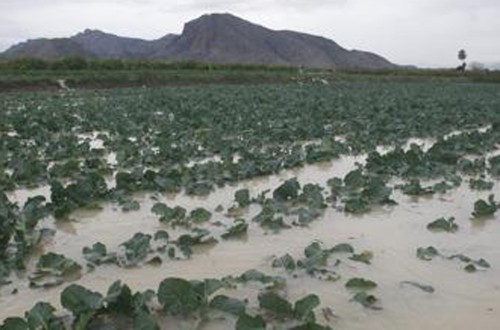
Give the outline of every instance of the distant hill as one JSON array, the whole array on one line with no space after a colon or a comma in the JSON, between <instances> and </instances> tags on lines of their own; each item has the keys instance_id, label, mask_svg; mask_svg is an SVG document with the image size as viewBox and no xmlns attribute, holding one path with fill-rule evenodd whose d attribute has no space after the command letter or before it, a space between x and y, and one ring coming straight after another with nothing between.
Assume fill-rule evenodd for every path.
<instances>
[{"instance_id":1,"label":"distant hill","mask_svg":"<svg viewBox=\"0 0 500 330\"><path fill-rule=\"evenodd\" d=\"M13 46L0 55L7 58L32 57L47 59L56 59L69 56L79 56L87 58L146 59L180 61L190 60L204 62L224 64L256 64L319 67L359 68L372 69L395 68L397 66L377 54L355 50L347 50L331 40L325 38L292 31L276 31L249 22L229 14L212 14L202 16L186 24L181 35L169 34L162 38L150 41L139 39L122 37L96 30L87 30L69 38L30 40Z\"/></svg>"}]
</instances>

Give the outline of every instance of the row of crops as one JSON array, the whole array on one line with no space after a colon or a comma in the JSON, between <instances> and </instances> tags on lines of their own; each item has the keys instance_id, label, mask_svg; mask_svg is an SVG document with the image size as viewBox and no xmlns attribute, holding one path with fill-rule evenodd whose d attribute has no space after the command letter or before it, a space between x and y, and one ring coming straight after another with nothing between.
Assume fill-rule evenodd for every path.
<instances>
[{"instance_id":1,"label":"row of crops","mask_svg":"<svg viewBox=\"0 0 500 330\"><path fill-rule=\"evenodd\" d=\"M187 319L193 328L263 329L268 328L325 329L335 326L338 316L316 291L287 296L297 279L333 284L348 292L349 302L376 313L383 313L384 303L375 293L378 283L343 266L368 267L378 258L373 252L350 242L319 242L314 236L301 249L273 255L262 269L252 269L218 278L194 279L190 275L170 277L139 290L121 282L110 281L107 291L81 285L84 279L111 269L115 280L131 271L145 268L149 274L190 262L208 246L223 246L235 241L251 245L253 240L293 231L298 237L333 215L365 215L403 207L409 198L440 198L464 188L479 197L467 201L469 219L459 219L453 214L443 214L427 221L421 230L454 235L476 221L493 220L500 205L494 194L500 171L500 90L495 85L423 81L401 82L371 80L318 85L221 86L9 94L0 97L0 306L32 294L37 297L23 315L4 315L4 329L124 328L149 329L180 327ZM140 218L146 213L156 223L122 240L107 244L94 237L68 256L54 248L61 236L58 225L75 222L82 210L100 212L111 207L115 213ZM497 265L480 255L425 244L414 248L412 258L429 264L438 259L471 276L491 271ZM343 175L319 171L319 181L304 180L288 175L297 169L354 158ZM289 173L278 182L271 181L267 189L254 189L245 184L260 178L277 178L284 173ZM437 289L426 283L406 279L400 283L431 295ZM57 292L58 304L43 302L45 292ZM183 204L164 196L189 196ZM220 191L228 192L222 199L213 197Z\"/></svg>"}]
</instances>

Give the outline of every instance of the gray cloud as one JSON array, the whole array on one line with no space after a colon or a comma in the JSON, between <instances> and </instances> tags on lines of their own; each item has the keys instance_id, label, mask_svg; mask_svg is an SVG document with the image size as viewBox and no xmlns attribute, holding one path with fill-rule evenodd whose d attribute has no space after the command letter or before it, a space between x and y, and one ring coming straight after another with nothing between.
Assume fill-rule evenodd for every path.
<instances>
[{"instance_id":1,"label":"gray cloud","mask_svg":"<svg viewBox=\"0 0 500 330\"><path fill-rule=\"evenodd\" d=\"M428 65L455 65L458 48L467 48L471 61L500 62L500 45L497 41L500 28L500 0L409 0L405 1L395 0L190 0L87 0L1 0L0 5L0 50L5 49L12 44L29 38L69 36L88 27L101 29L116 34L154 39L168 33L179 33L186 22L208 12L229 12L270 28L294 30L326 36L349 48L364 49L379 53L398 63Z\"/></svg>"}]
</instances>

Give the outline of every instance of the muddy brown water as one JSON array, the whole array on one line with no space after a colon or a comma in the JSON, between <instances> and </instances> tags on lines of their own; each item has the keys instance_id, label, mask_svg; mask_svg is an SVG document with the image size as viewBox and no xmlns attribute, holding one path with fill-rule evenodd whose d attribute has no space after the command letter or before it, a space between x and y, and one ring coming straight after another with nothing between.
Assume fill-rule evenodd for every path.
<instances>
[{"instance_id":1,"label":"muddy brown water","mask_svg":"<svg viewBox=\"0 0 500 330\"><path fill-rule=\"evenodd\" d=\"M396 191L393 196L399 206L380 208L361 216L352 216L331 208L327 209L322 217L305 228L293 228L276 234L268 233L256 225L251 225L247 237L242 240L221 241L212 247L197 249L189 261L166 261L160 267L146 266L130 269L123 269L116 266L100 266L73 282L102 293L116 280L120 279L134 290L156 289L163 279L174 276L192 279L217 278L229 275L238 275L250 269L257 269L269 274L287 277L286 293L291 302L313 292L321 297L321 307L317 309L318 320L337 329L475 329L498 330L500 321L500 216L485 220L471 220L474 201L491 193L500 196L500 186L497 181L492 192L471 192L465 179L460 187L448 193L426 198L411 198ZM107 203L101 211L78 211L72 215L73 222L54 223L52 219L44 220L44 226L57 229L54 239L43 246L43 251L61 253L84 265L81 249L100 240L112 251L136 232L153 233L159 229L176 232L163 226L149 210L156 201L151 199L151 193L134 196L141 203L141 211L124 213L115 206ZM158 197L170 206L180 205L189 210L202 206L214 213L211 221L229 222L223 213L213 212L220 203L226 209L233 204L233 193L245 186L255 195L264 190L274 188L288 178L297 177L302 184L311 182L324 185L327 180L334 176L342 177L355 167L355 162L363 162L364 156L350 157L319 165L313 165L273 176L240 183L236 186L219 189L206 198L195 198L179 195ZM289 253L297 259L303 256L303 249L317 239L327 247L349 242L359 252L367 249L375 254L371 265L347 261L340 266L339 273L343 278L336 282L321 281L308 276L290 277L285 272L270 266L273 257ZM0 289L0 319L22 314L40 300L48 302L62 310L59 301L60 292L70 283L51 289L30 289L24 277ZM363 277L377 282L378 286L373 292L380 300L381 311L368 310L351 301L352 293L344 288L345 281L352 277ZM456 260L435 259L427 262L416 258L416 248L433 245L446 255L462 253L474 259L485 258L491 265L490 269L470 274L463 270L464 264ZM454 216L460 228L457 233L434 233L425 229L428 223L442 216ZM10 196L21 202L29 196L50 193L46 187L16 192ZM411 286L401 285L401 281L414 281L435 287L436 292L429 294ZM195 328L189 321L171 321L164 328ZM226 292L231 296L249 297L254 301L257 290ZM233 328L234 320L211 324L207 329ZM260 209L252 205L242 216L249 221ZM337 317L328 321L322 315L321 308L330 308ZM215 226L210 229L216 232L222 230ZM15 287L18 291L17 295L10 294Z\"/></svg>"}]
</instances>

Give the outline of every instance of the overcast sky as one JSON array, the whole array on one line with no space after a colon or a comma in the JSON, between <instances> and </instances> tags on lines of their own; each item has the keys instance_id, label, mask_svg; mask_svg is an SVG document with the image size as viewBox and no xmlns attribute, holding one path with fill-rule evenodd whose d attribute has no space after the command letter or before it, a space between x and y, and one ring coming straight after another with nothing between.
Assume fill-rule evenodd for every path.
<instances>
[{"instance_id":1,"label":"overcast sky","mask_svg":"<svg viewBox=\"0 0 500 330\"><path fill-rule=\"evenodd\" d=\"M219 12L228 12L273 29L286 29L320 35L333 39L346 48L373 51L396 63L426 66L457 66L457 53L460 48L466 48L470 61L489 62L500 62L500 0L278 0L63 0L0 0L0 52L13 44L30 38L47 37L63 37L72 35L87 28L93 28L120 35L150 39L158 38L168 33L181 33L184 23L206 13Z\"/></svg>"}]
</instances>

